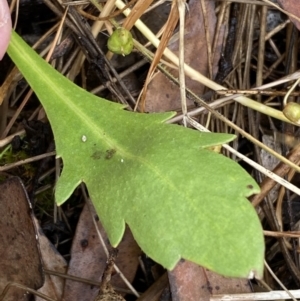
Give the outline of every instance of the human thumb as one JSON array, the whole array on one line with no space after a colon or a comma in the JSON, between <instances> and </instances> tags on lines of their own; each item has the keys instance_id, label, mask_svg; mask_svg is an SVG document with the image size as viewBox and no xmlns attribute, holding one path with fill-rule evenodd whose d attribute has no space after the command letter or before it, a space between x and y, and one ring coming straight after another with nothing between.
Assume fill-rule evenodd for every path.
<instances>
[{"instance_id":1,"label":"human thumb","mask_svg":"<svg viewBox=\"0 0 300 301\"><path fill-rule=\"evenodd\" d=\"M12 29L12 26L11 17L8 5L7 0L0 0L0 60L2 59L7 49L9 42Z\"/></svg>"}]
</instances>

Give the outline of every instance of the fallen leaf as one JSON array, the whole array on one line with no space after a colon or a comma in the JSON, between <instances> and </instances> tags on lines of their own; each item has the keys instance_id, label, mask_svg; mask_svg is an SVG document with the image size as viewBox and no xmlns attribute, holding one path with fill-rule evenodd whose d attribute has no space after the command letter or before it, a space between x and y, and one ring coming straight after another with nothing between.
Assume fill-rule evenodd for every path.
<instances>
[{"instance_id":1,"label":"fallen leaf","mask_svg":"<svg viewBox=\"0 0 300 301\"><path fill-rule=\"evenodd\" d=\"M42 286L44 279L40 254L36 232L33 222L33 216L32 211L26 191L20 179L16 177L12 177L0 185L0 213L1 211L0 225L0 295L9 282L15 282L36 290ZM12 286L5 297L5 301L27 301L31 296L23 290Z\"/></svg>"},{"instance_id":2,"label":"fallen leaf","mask_svg":"<svg viewBox=\"0 0 300 301\"><path fill-rule=\"evenodd\" d=\"M74 276L80 277L96 281L100 281L107 262L107 257L101 244L92 219L96 213L91 215L87 205L85 205L81 214L73 241L71 253L71 259L69 265L68 274ZM138 257L141 252L133 238L129 230L127 230L118 248L119 251L116 263L127 279L131 282L135 276L138 265ZM66 301L70 300L71 301L87 301L94 300L98 293L100 287L93 287L85 283L75 282L71 280L66 280L63 299ZM112 285L123 288L127 288L120 276L117 274L112 275ZM99 230L108 248L110 247L108 241L107 236L102 226L99 224Z\"/></svg>"},{"instance_id":3,"label":"fallen leaf","mask_svg":"<svg viewBox=\"0 0 300 301\"><path fill-rule=\"evenodd\" d=\"M251 293L251 289L249 285L249 280L236 278L227 278L210 271L198 265L191 262L182 260L173 271L168 272L170 285L170 289L172 293L172 301L209 301L212 294L217 294Z\"/></svg>"},{"instance_id":4,"label":"fallen leaf","mask_svg":"<svg viewBox=\"0 0 300 301\"><path fill-rule=\"evenodd\" d=\"M185 63L206 76L208 75L208 56L204 22L202 8L199 0L190 0L188 5L189 10L186 15L185 34ZM158 72L150 83L147 91L145 111L148 112L161 112L173 110L177 110L181 108L180 95L179 87L170 81L165 75L160 72ZM215 3L209 0L205 2L207 13L208 29L212 40L215 34L216 19L215 10ZM186 77L186 86L198 95L202 95L205 87L198 82ZM223 39L224 30L219 33L218 46L212 63L213 65L213 71L216 75L220 54L221 43ZM179 41L177 40L168 47L175 53L178 53L178 45ZM177 78L178 78L178 71L172 70L168 70ZM187 106L194 106L193 102L187 98Z\"/></svg>"},{"instance_id":5,"label":"fallen leaf","mask_svg":"<svg viewBox=\"0 0 300 301\"><path fill-rule=\"evenodd\" d=\"M169 14L168 19L164 27L164 31L160 40L160 41L150 65L147 76L145 80L143 89L139 106L141 112L145 112L145 103L147 92L148 86L155 70L159 62L163 55L163 53L169 42L174 30L176 25L177 25L179 16L178 8L175 1L173 1L171 7L170 13Z\"/></svg>"},{"instance_id":6,"label":"fallen leaf","mask_svg":"<svg viewBox=\"0 0 300 301\"><path fill-rule=\"evenodd\" d=\"M277 0L278 4L286 11L300 18L300 4L299 0ZM290 19L298 29L299 31L300 29L300 21L290 16L288 16Z\"/></svg>"},{"instance_id":7,"label":"fallen leaf","mask_svg":"<svg viewBox=\"0 0 300 301\"><path fill-rule=\"evenodd\" d=\"M54 246L44 234L36 218L34 218L35 225L37 230L43 264L44 269L45 269L60 273L65 274L67 270L67 262L57 250ZM38 291L51 298L55 300L61 300L62 295L65 281L63 278L56 276L46 274L44 284ZM44 301L41 297L36 296L34 301Z\"/></svg>"}]
</instances>

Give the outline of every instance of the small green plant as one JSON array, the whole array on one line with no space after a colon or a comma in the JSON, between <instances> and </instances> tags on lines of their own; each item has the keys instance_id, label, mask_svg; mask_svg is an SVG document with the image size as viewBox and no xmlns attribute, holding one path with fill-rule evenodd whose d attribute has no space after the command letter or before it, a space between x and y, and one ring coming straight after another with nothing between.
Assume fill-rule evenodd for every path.
<instances>
[{"instance_id":1,"label":"small green plant","mask_svg":"<svg viewBox=\"0 0 300 301\"><path fill-rule=\"evenodd\" d=\"M289 120L298 125L300 124L300 107L299 103L292 102L288 102L290 103L287 103L283 110L283 113Z\"/></svg>"},{"instance_id":2,"label":"small green plant","mask_svg":"<svg viewBox=\"0 0 300 301\"><path fill-rule=\"evenodd\" d=\"M131 53L133 48L133 39L131 34L130 31L124 28L120 27L115 30L109 38L108 41L107 45L109 50L116 54L122 54L123 56L127 55Z\"/></svg>"},{"instance_id":3,"label":"small green plant","mask_svg":"<svg viewBox=\"0 0 300 301\"><path fill-rule=\"evenodd\" d=\"M258 185L237 163L211 150L210 147L225 143L234 139L234 135L224 134L202 133L175 125L166 124L163 122L175 115L173 112L150 114L139 114L124 110L124 106L96 97L77 86L61 75L36 54L14 31L8 53L38 96L45 109L54 133L57 156L63 159L63 170L56 187L55 198L59 205L66 201L80 182L85 183L100 219L106 230L112 246L116 246L121 240L127 223L138 243L147 255L171 270L182 257L195 262L223 275L246 277L253 275L261 276L263 271L264 243L260 222L254 209L245 197L259 191Z\"/></svg>"}]
</instances>

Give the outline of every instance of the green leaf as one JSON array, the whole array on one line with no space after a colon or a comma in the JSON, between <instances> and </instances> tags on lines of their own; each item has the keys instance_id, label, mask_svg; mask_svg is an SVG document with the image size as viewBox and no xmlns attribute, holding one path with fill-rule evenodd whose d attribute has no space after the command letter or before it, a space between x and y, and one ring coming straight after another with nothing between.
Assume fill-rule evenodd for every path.
<instances>
[{"instance_id":1,"label":"green leaf","mask_svg":"<svg viewBox=\"0 0 300 301\"><path fill-rule=\"evenodd\" d=\"M245 197L258 192L259 188L252 178L235 162L207 148L233 140L234 135L203 133L175 125L163 124L175 113L141 114L125 111L123 106L97 97L78 87L60 74L38 56L17 34L13 33L8 53L36 93L44 107L51 124L55 137L57 156L62 157L64 165L62 173L56 187L56 200L59 205L65 202L79 183L84 182L87 186L91 198L113 246L117 246L122 237L127 222L136 240L147 255L171 270L182 257L225 275L246 277L251 274L262 275L264 246L261 225L254 209Z\"/></svg>"}]
</instances>

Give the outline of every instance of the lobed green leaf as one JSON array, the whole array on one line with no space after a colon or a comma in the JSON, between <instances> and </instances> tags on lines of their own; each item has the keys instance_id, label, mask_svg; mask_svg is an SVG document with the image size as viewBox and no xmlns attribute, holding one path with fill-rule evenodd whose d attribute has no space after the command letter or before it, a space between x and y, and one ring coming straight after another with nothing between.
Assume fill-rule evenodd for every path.
<instances>
[{"instance_id":1,"label":"lobed green leaf","mask_svg":"<svg viewBox=\"0 0 300 301\"><path fill-rule=\"evenodd\" d=\"M163 124L175 113L139 114L126 111L123 106L95 96L78 87L60 74L38 56L17 34L13 33L8 53L36 93L45 109L54 133L57 155L63 159L64 167L56 188L56 200L59 205L65 202L79 183L84 182L87 186L91 198L113 246L117 246L121 240L127 223L140 247L152 258L171 270L181 258L188 259L224 275L246 277L254 273L258 276L262 275L263 267L264 243L260 222L252 205L247 201L246 197L259 191L258 185L237 163L210 150L209 147L222 144L234 139L233 135L224 134L202 133L175 125Z\"/></svg>"}]
</instances>

